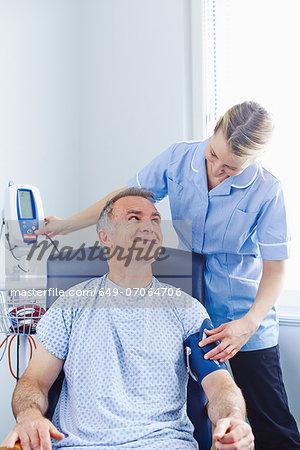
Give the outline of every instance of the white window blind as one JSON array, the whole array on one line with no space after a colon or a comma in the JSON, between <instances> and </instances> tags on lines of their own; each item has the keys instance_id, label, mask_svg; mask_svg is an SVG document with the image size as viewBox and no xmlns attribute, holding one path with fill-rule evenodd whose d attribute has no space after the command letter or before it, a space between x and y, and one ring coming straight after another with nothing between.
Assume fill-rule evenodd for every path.
<instances>
[{"instance_id":1,"label":"white window blind","mask_svg":"<svg viewBox=\"0 0 300 450\"><path fill-rule=\"evenodd\" d=\"M205 139L210 133L213 128L216 121L216 113L217 109L216 98L216 39L215 28L216 24L215 5L215 0L191 0L191 5L192 65L192 99L193 121L192 119L193 137L196 139Z\"/></svg>"}]
</instances>

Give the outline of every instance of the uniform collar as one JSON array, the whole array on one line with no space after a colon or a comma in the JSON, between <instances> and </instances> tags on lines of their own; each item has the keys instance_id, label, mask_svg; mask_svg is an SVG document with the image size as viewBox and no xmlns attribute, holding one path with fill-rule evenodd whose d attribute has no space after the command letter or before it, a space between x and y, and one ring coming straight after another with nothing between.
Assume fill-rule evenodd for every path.
<instances>
[{"instance_id":1,"label":"uniform collar","mask_svg":"<svg viewBox=\"0 0 300 450\"><path fill-rule=\"evenodd\" d=\"M221 195L229 195L232 188L241 189L247 188L249 186L253 183L257 176L258 170L258 165L254 164L249 166L240 174L235 176L229 177L209 192L209 197Z\"/></svg>"},{"instance_id":2,"label":"uniform collar","mask_svg":"<svg viewBox=\"0 0 300 450\"><path fill-rule=\"evenodd\" d=\"M259 170L257 164L254 164L249 166L241 173L235 176L230 177L225 180L219 185L210 191L209 195L224 195L229 194L232 188L242 189L246 188L252 184L256 178ZM205 182L206 180L206 176L205 161L204 152L206 147L210 140L210 137L204 141L199 143L195 149L193 156L191 160L191 169L197 176L198 182L201 175L203 179L205 173ZM203 172L200 176L199 172Z\"/></svg>"},{"instance_id":3,"label":"uniform collar","mask_svg":"<svg viewBox=\"0 0 300 450\"><path fill-rule=\"evenodd\" d=\"M258 173L258 166L257 164L253 164L249 166L243 171L243 172L238 175L231 177L231 186L235 188L241 189L246 188L252 184L256 178Z\"/></svg>"},{"instance_id":4,"label":"uniform collar","mask_svg":"<svg viewBox=\"0 0 300 450\"><path fill-rule=\"evenodd\" d=\"M191 170L196 173L200 171L203 166L203 162L205 159L204 154L206 147L210 140L210 138L209 138L204 141L200 142L199 142L194 151L194 153L191 160Z\"/></svg>"}]
</instances>

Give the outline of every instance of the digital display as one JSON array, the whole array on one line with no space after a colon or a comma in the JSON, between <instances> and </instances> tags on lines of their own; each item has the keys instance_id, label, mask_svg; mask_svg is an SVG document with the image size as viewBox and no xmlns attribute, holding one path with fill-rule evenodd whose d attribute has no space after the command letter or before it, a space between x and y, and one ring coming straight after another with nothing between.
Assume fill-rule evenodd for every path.
<instances>
[{"instance_id":1,"label":"digital display","mask_svg":"<svg viewBox=\"0 0 300 450\"><path fill-rule=\"evenodd\" d=\"M34 218L33 214L33 210L31 192L27 190L20 190L18 191L19 195L19 202L21 219L32 219Z\"/></svg>"}]
</instances>

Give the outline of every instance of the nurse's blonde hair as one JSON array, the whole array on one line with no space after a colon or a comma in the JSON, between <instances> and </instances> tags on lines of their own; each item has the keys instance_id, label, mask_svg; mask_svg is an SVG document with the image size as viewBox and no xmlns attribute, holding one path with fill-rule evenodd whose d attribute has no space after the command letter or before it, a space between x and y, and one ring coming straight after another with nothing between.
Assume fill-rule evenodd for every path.
<instances>
[{"instance_id":1,"label":"nurse's blonde hair","mask_svg":"<svg viewBox=\"0 0 300 450\"><path fill-rule=\"evenodd\" d=\"M238 156L257 159L265 150L273 130L273 122L268 112L258 103L251 101L246 101L244 102L233 106L220 118L215 127L214 132L215 133L219 130L223 131L225 138L230 145L233 153Z\"/></svg>"}]
</instances>

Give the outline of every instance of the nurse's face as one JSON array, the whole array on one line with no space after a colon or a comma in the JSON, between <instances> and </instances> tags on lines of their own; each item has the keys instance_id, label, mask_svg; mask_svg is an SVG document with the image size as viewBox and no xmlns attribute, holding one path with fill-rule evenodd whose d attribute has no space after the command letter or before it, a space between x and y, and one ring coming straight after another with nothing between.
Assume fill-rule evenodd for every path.
<instances>
[{"instance_id":1,"label":"nurse's face","mask_svg":"<svg viewBox=\"0 0 300 450\"><path fill-rule=\"evenodd\" d=\"M218 130L211 138L205 150L205 157L207 161L207 170L208 174L215 178L221 179L237 175L243 172L251 163L251 159L246 157L239 157L233 153L230 146L227 142L222 131Z\"/></svg>"}]
</instances>

